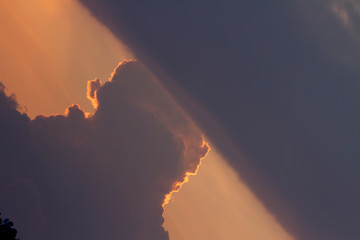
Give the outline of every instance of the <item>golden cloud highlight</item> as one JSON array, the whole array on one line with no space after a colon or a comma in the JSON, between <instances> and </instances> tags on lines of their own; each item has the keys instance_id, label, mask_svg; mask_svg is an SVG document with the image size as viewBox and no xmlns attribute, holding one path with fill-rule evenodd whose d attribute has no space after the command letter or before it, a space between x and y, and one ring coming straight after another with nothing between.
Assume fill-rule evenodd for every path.
<instances>
[{"instance_id":1,"label":"golden cloud highlight","mask_svg":"<svg viewBox=\"0 0 360 240\"><path fill-rule=\"evenodd\" d=\"M87 87L87 97L91 102L94 109L97 109L98 105L98 103L96 95L97 90L101 87L101 82L100 80L96 78L96 79L89 81L88 80Z\"/></svg>"},{"instance_id":2,"label":"golden cloud highlight","mask_svg":"<svg viewBox=\"0 0 360 240\"><path fill-rule=\"evenodd\" d=\"M200 156L199 161L194 170L185 172L185 175L182 181L178 181L173 184L171 192L165 195L162 206L164 208L166 204L167 204L171 201L173 193L179 192L182 186L189 181L190 176L193 176L197 174L198 172L198 170L201 165L203 159L205 159L205 158L211 149L208 143L203 139L202 144L200 148L203 149L203 156Z\"/></svg>"}]
</instances>

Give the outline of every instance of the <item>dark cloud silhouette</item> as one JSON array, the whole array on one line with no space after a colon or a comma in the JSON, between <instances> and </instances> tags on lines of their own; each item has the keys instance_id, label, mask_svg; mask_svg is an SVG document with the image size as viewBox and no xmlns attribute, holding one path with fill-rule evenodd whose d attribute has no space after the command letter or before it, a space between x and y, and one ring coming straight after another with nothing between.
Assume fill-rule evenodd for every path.
<instances>
[{"instance_id":1,"label":"dark cloud silhouette","mask_svg":"<svg viewBox=\"0 0 360 240\"><path fill-rule=\"evenodd\" d=\"M38 116L32 120L17 110L18 106L13 96L7 97L2 86L0 90L0 123L1 129L0 162L2 171L0 185L0 204L2 211L16 222L21 239L144 239L169 239L168 234L163 228L162 205L167 195L184 180L188 172L194 172L201 159L209 149L204 142L201 133L174 101L166 95L149 71L138 62L124 61L117 67L110 81L101 86L98 80L89 82L91 88L89 96L97 101L98 107L93 115L87 117L83 110L76 104L69 107L64 115Z\"/></svg>"},{"instance_id":2,"label":"dark cloud silhouette","mask_svg":"<svg viewBox=\"0 0 360 240\"><path fill-rule=\"evenodd\" d=\"M320 0L260 1L151 1L79 0L99 19L130 47L137 57L160 76L166 86L186 107L251 188L286 229L298 239L311 240L359 239L360 209L359 205L360 195L357 184L360 180L358 172L360 152L358 147L360 132L359 126L360 76L358 65L360 61L359 34L359 2L351 0L324 1ZM242 149L246 159L237 154Z\"/></svg>"}]
</instances>

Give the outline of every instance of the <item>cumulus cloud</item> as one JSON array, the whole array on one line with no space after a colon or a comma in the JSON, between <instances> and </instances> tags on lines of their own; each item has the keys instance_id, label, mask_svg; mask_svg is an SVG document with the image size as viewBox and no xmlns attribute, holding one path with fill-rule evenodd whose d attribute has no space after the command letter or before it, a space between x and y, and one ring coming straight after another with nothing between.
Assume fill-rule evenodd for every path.
<instances>
[{"instance_id":1,"label":"cumulus cloud","mask_svg":"<svg viewBox=\"0 0 360 240\"><path fill-rule=\"evenodd\" d=\"M348 13L345 8L339 6L337 3L333 2L331 8L332 6L332 10L346 26L350 24L350 21Z\"/></svg>"},{"instance_id":2,"label":"cumulus cloud","mask_svg":"<svg viewBox=\"0 0 360 240\"><path fill-rule=\"evenodd\" d=\"M88 117L77 104L69 107L64 115L38 116L32 120L17 111L17 104L13 97L7 97L2 87L0 91L0 122L1 129L0 164L7 167L2 169L0 188L1 198L0 202L1 210L15 222L21 239L137 239L168 239L168 233L162 228L163 220L163 204L167 195L183 182L189 172L194 172L208 150L201 133L176 103L163 91L150 72L139 63L132 61L124 61L117 67L110 80L100 87L100 80L91 81L88 86L88 96L98 103L95 113Z\"/></svg>"}]
</instances>

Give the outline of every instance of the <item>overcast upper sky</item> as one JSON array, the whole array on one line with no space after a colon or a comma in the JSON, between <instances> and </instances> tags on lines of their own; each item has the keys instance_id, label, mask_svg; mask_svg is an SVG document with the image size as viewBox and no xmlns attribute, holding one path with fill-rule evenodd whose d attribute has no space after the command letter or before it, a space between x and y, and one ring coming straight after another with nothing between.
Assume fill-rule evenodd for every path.
<instances>
[{"instance_id":1,"label":"overcast upper sky","mask_svg":"<svg viewBox=\"0 0 360 240\"><path fill-rule=\"evenodd\" d=\"M360 4L356 0L311 1L145 1L79 0L132 50L136 57L156 73L167 87L187 109L244 180L285 228L298 239L315 240L360 239L359 175L360 139L359 119L360 88L359 51ZM236 152L242 152L246 158L245 162Z\"/></svg>"},{"instance_id":2,"label":"overcast upper sky","mask_svg":"<svg viewBox=\"0 0 360 240\"><path fill-rule=\"evenodd\" d=\"M360 239L360 193L358 185L360 181L360 126L360 3L355 0L286 0L233 1L195 0L189 1L65 0L0 0L0 26L3 36L0 40L0 197L0 212L13 220L22 240L104 239L153 240L233 239L260 240L356 240Z\"/></svg>"}]
</instances>

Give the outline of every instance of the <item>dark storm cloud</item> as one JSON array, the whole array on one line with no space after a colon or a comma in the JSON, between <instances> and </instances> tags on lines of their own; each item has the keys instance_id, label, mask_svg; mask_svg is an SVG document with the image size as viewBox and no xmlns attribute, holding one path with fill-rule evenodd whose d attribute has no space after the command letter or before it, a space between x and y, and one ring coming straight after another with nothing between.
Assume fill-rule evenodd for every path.
<instances>
[{"instance_id":1,"label":"dark storm cloud","mask_svg":"<svg viewBox=\"0 0 360 240\"><path fill-rule=\"evenodd\" d=\"M162 205L166 195L173 190L178 182L183 182L187 172L192 172L209 148L203 144L201 133L187 118L180 108L161 89L151 74L140 63L123 61L117 68L110 81L101 86L99 80L91 81L88 85L94 85L89 96L97 99L98 107L94 115L89 117L76 104L69 107L65 115L39 116L32 120L17 111L18 107L13 97L7 97L1 87L0 92L0 123L1 129L0 162L1 166L0 199L1 211L15 222L21 239L60 239L168 239L168 233L162 228L163 218L163 210Z\"/></svg>"},{"instance_id":2,"label":"dark storm cloud","mask_svg":"<svg viewBox=\"0 0 360 240\"><path fill-rule=\"evenodd\" d=\"M359 176L360 140L360 96L359 5L357 1L294 1L146 1L80 0L84 5L130 47L135 55L160 75L167 76L175 82L164 81L168 88L181 100L236 169L267 207L277 218L297 239L316 240L360 239L360 192L358 188ZM201 113L188 95L212 116ZM234 154L241 147L248 161ZM216 127L218 122L230 139L226 139ZM186 94L181 93L175 86L179 86ZM229 147L229 142L233 143L234 148Z\"/></svg>"}]
</instances>

